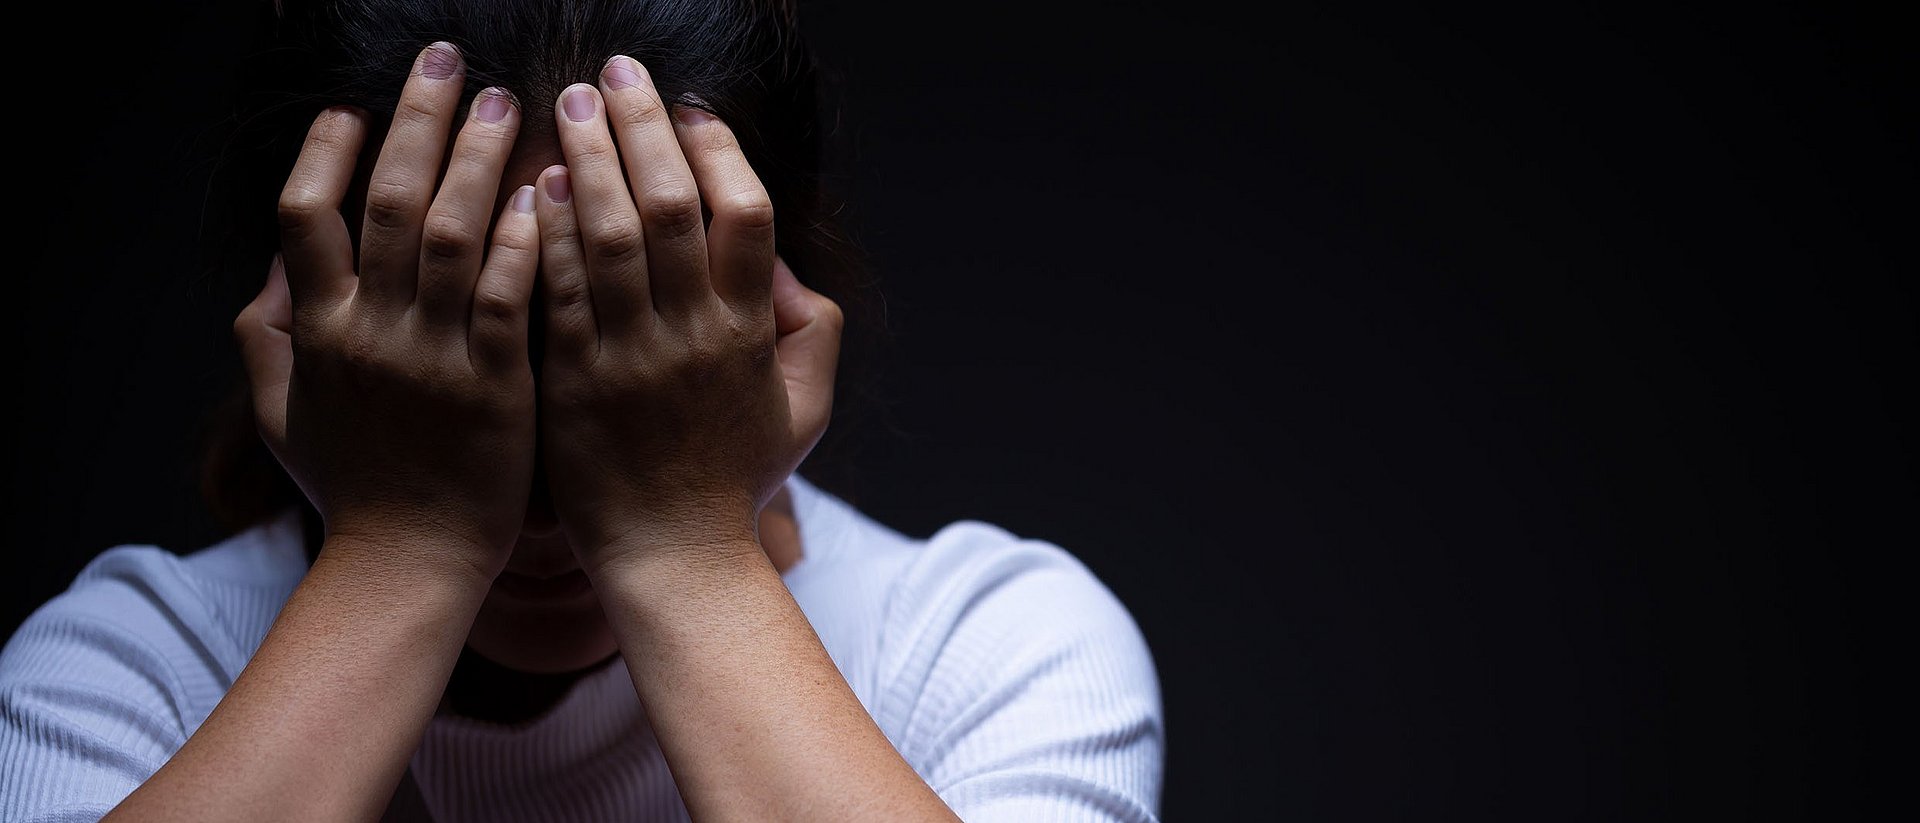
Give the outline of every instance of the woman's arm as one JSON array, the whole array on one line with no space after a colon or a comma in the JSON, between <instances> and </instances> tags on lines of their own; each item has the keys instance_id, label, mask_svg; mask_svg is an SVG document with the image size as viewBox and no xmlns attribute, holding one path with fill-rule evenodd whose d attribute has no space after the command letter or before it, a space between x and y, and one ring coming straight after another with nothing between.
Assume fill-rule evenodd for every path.
<instances>
[{"instance_id":1,"label":"woman's arm","mask_svg":"<svg viewBox=\"0 0 1920 823\"><path fill-rule=\"evenodd\" d=\"M282 252L261 294L235 322L262 436L326 522L327 536L316 561L233 686L178 752L110 815L140 820L364 820L381 813L436 706L477 610L520 532L532 479L535 401L526 340L538 248L531 187L516 192L485 246L496 191L519 121L509 96L489 89L471 106L450 152L445 143L457 119L464 71L454 47L439 42L416 60L371 176L358 259L340 210L367 130L360 113L333 109L316 119L281 197Z\"/></svg>"},{"instance_id":2,"label":"woman's arm","mask_svg":"<svg viewBox=\"0 0 1920 823\"><path fill-rule=\"evenodd\" d=\"M330 538L314 565L293 594L260 647L216 709L176 754L107 816L109 820L371 820L383 811L440 697L469 628L491 581L462 568L414 568L384 560L394 546L351 546ZM456 556L464 547L415 545L408 548Z\"/></svg>"},{"instance_id":3,"label":"woman's arm","mask_svg":"<svg viewBox=\"0 0 1920 823\"><path fill-rule=\"evenodd\" d=\"M597 568L594 580L632 677L688 808L696 820L949 821L956 819L928 785L897 752L855 696L760 546L747 535L719 545L707 535L686 539L680 551L665 551L658 541L633 552L608 547L621 557Z\"/></svg>"},{"instance_id":4,"label":"woman's arm","mask_svg":"<svg viewBox=\"0 0 1920 823\"><path fill-rule=\"evenodd\" d=\"M776 256L771 200L725 123L684 107L673 118L639 63L617 56L602 71L599 87L577 83L556 102L556 122L567 166L547 169L539 184L547 332L541 399L543 441L557 512L602 601L685 803L699 820L950 821L956 817L895 750L855 697L757 542L757 515L822 434L829 415L841 320L837 305L801 286Z\"/></svg>"}]
</instances>

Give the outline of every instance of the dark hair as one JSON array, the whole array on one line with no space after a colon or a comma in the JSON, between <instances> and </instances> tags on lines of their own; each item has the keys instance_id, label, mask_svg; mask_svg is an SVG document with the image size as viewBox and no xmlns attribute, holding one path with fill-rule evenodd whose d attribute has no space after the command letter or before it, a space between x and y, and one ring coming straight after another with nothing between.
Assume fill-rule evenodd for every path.
<instances>
[{"instance_id":1,"label":"dark hair","mask_svg":"<svg viewBox=\"0 0 1920 823\"><path fill-rule=\"evenodd\" d=\"M665 100L706 108L732 127L774 201L778 250L804 283L840 303L847 317L832 426L802 467L811 481L851 498L849 419L879 409L872 401L873 357L884 320L861 254L835 222L840 210L824 171L836 146L820 125L839 121L822 94L820 71L801 37L792 0L277 0L257 21L266 47L252 50L243 66L231 136L214 176L212 197L233 207L230 220L212 233L211 287L236 309L261 288L276 241L275 204L308 126L322 107L355 104L376 117L375 140L396 104L400 87L421 47L438 39L458 46L468 66L466 97L495 84L511 91L524 107L522 138L552 134L552 100L573 82L593 82L607 58L627 53L646 66ZM200 473L201 495L225 528L240 530L299 503L312 536L319 518L256 434L244 378L234 361L234 387L209 417Z\"/></svg>"}]
</instances>

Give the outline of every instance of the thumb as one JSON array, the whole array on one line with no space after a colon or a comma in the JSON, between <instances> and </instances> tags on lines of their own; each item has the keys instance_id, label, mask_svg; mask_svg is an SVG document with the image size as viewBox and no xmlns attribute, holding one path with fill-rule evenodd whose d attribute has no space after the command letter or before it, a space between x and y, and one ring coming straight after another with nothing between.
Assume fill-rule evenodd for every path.
<instances>
[{"instance_id":1,"label":"thumb","mask_svg":"<svg viewBox=\"0 0 1920 823\"><path fill-rule=\"evenodd\" d=\"M831 415L834 383L844 319L840 306L829 298L804 286L781 258L776 257L771 293L776 331L776 356L787 388L795 437L811 448L824 432Z\"/></svg>"},{"instance_id":2,"label":"thumb","mask_svg":"<svg viewBox=\"0 0 1920 823\"><path fill-rule=\"evenodd\" d=\"M291 334L293 308L282 256L275 254L263 289L235 318L233 329L250 385L256 422L263 437L277 455L284 441L286 397L293 361Z\"/></svg>"}]
</instances>

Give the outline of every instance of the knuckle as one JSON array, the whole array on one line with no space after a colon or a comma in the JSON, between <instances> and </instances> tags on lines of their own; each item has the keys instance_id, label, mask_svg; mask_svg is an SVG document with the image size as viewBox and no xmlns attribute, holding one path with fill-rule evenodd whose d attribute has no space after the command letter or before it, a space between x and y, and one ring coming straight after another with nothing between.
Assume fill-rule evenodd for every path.
<instances>
[{"instance_id":1,"label":"knuckle","mask_svg":"<svg viewBox=\"0 0 1920 823\"><path fill-rule=\"evenodd\" d=\"M519 253L532 255L537 259L543 236L542 229L537 217L533 215L520 216L510 214L493 223L488 239L495 247L512 250Z\"/></svg>"},{"instance_id":2,"label":"knuckle","mask_svg":"<svg viewBox=\"0 0 1920 823\"><path fill-rule=\"evenodd\" d=\"M422 251L429 257L444 261L462 258L475 249L477 242L477 233L460 218L443 214L431 214L427 219L422 232Z\"/></svg>"},{"instance_id":3,"label":"knuckle","mask_svg":"<svg viewBox=\"0 0 1920 823\"><path fill-rule=\"evenodd\" d=\"M688 342L683 362L687 370L687 377L703 378L712 374L729 361L731 342L720 335L710 333L697 335Z\"/></svg>"},{"instance_id":4,"label":"knuckle","mask_svg":"<svg viewBox=\"0 0 1920 823\"><path fill-rule=\"evenodd\" d=\"M536 229L528 228L514 229L497 227L492 238L495 249L494 253L512 255L511 262L517 267L533 262L537 263L539 253L540 239Z\"/></svg>"},{"instance_id":5,"label":"knuckle","mask_svg":"<svg viewBox=\"0 0 1920 823\"><path fill-rule=\"evenodd\" d=\"M691 128L692 134L691 139L695 146L703 151L711 153L724 152L735 148L736 142L733 132L725 123L716 118Z\"/></svg>"},{"instance_id":6,"label":"knuckle","mask_svg":"<svg viewBox=\"0 0 1920 823\"><path fill-rule=\"evenodd\" d=\"M724 332L730 348L737 351L751 351L758 348L761 343L767 340L766 324L754 317L729 312L724 321Z\"/></svg>"},{"instance_id":7,"label":"knuckle","mask_svg":"<svg viewBox=\"0 0 1920 823\"><path fill-rule=\"evenodd\" d=\"M441 104L430 95L417 93L403 93L396 106L394 117L395 122L414 121L436 121L441 115Z\"/></svg>"},{"instance_id":8,"label":"knuckle","mask_svg":"<svg viewBox=\"0 0 1920 823\"><path fill-rule=\"evenodd\" d=\"M629 217L622 215L603 217L588 231L588 242L596 255L604 259L625 259L639 254L644 248L644 240L640 225Z\"/></svg>"},{"instance_id":9,"label":"knuckle","mask_svg":"<svg viewBox=\"0 0 1920 823\"><path fill-rule=\"evenodd\" d=\"M577 245L580 238L580 231L576 222L569 214L560 219L540 221L536 231L536 238L548 245L562 248Z\"/></svg>"},{"instance_id":10,"label":"knuckle","mask_svg":"<svg viewBox=\"0 0 1920 823\"><path fill-rule=\"evenodd\" d=\"M294 354L296 364L305 363L314 368L337 368L344 362L343 351L348 338L339 327L327 322L317 322L304 325L296 324L291 337L290 346Z\"/></svg>"},{"instance_id":11,"label":"knuckle","mask_svg":"<svg viewBox=\"0 0 1920 823\"><path fill-rule=\"evenodd\" d=\"M618 174L619 165L617 152L611 140L602 135L596 135L583 140L573 151L571 165L577 167L579 174L595 173ZM606 171L594 172L595 168Z\"/></svg>"},{"instance_id":12,"label":"knuckle","mask_svg":"<svg viewBox=\"0 0 1920 823\"><path fill-rule=\"evenodd\" d=\"M237 314L231 324L231 331L236 341L240 343L243 347L248 344L259 325L256 315L256 309L250 304Z\"/></svg>"},{"instance_id":13,"label":"knuckle","mask_svg":"<svg viewBox=\"0 0 1920 823\"><path fill-rule=\"evenodd\" d=\"M661 186L648 194L642 207L643 221L646 225L677 233L686 231L698 226L701 218L700 203L697 192L690 188L678 185Z\"/></svg>"},{"instance_id":14,"label":"knuckle","mask_svg":"<svg viewBox=\"0 0 1920 823\"><path fill-rule=\"evenodd\" d=\"M448 168L444 178L449 181L464 179L488 179L498 182L500 175L492 169L501 157L510 154L513 142L511 134L500 131L497 124L486 124L489 128L470 127L460 135L448 160Z\"/></svg>"},{"instance_id":15,"label":"knuckle","mask_svg":"<svg viewBox=\"0 0 1920 823\"><path fill-rule=\"evenodd\" d=\"M590 296L587 281L582 277L551 278L546 295L548 304L551 309L562 310L577 308L589 304Z\"/></svg>"},{"instance_id":16,"label":"knuckle","mask_svg":"<svg viewBox=\"0 0 1920 823\"><path fill-rule=\"evenodd\" d=\"M296 327L290 346L294 354L296 364L324 362L332 357L332 343L325 335L313 330L304 330Z\"/></svg>"},{"instance_id":17,"label":"knuckle","mask_svg":"<svg viewBox=\"0 0 1920 823\"><path fill-rule=\"evenodd\" d=\"M774 211L772 202L763 190L732 194L715 207L716 219L723 217L732 224L743 229L758 231L772 230L774 223Z\"/></svg>"},{"instance_id":18,"label":"knuckle","mask_svg":"<svg viewBox=\"0 0 1920 823\"><path fill-rule=\"evenodd\" d=\"M631 93L626 95L624 104L618 107L618 121L627 125L638 125L664 116L664 107L661 100L655 92L643 86L630 89Z\"/></svg>"},{"instance_id":19,"label":"knuckle","mask_svg":"<svg viewBox=\"0 0 1920 823\"><path fill-rule=\"evenodd\" d=\"M390 179L381 179L369 182L365 208L365 217L370 224L385 229L398 229L407 225L413 209L413 194L406 185Z\"/></svg>"},{"instance_id":20,"label":"knuckle","mask_svg":"<svg viewBox=\"0 0 1920 823\"><path fill-rule=\"evenodd\" d=\"M343 112L330 111L319 114L311 125L307 137L305 151L319 150L328 153L338 153L349 147L356 132L356 124L351 117Z\"/></svg>"},{"instance_id":21,"label":"knuckle","mask_svg":"<svg viewBox=\"0 0 1920 823\"><path fill-rule=\"evenodd\" d=\"M384 365L381 349L369 336L362 335L354 337L335 347L340 362L355 372L368 373L381 371Z\"/></svg>"},{"instance_id":22,"label":"knuckle","mask_svg":"<svg viewBox=\"0 0 1920 823\"><path fill-rule=\"evenodd\" d=\"M772 360L775 354L775 337L771 324L752 317L734 315L728 322L730 349L740 364L756 369Z\"/></svg>"},{"instance_id":23,"label":"knuckle","mask_svg":"<svg viewBox=\"0 0 1920 823\"><path fill-rule=\"evenodd\" d=\"M505 152L510 149L515 135L511 119L491 123L470 117L456 144L456 154L482 157Z\"/></svg>"},{"instance_id":24,"label":"knuckle","mask_svg":"<svg viewBox=\"0 0 1920 823\"><path fill-rule=\"evenodd\" d=\"M308 228L326 207L324 198L319 192L308 186L301 184L294 184L284 189L277 203L277 211L280 225L283 230L298 231Z\"/></svg>"},{"instance_id":25,"label":"knuckle","mask_svg":"<svg viewBox=\"0 0 1920 823\"><path fill-rule=\"evenodd\" d=\"M817 301L815 312L816 321L822 324L836 333L843 331L845 327L845 312L838 303L822 295Z\"/></svg>"},{"instance_id":26,"label":"knuckle","mask_svg":"<svg viewBox=\"0 0 1920 823\"><path fill-rule=\"evenodd\" d=\"M522 313L522 305L513 295L501 292L495 288L483 288L476 291L474 297L474 310L476 319L484 323L506 326L517 323Z\"/></svg>"}]
</instances>

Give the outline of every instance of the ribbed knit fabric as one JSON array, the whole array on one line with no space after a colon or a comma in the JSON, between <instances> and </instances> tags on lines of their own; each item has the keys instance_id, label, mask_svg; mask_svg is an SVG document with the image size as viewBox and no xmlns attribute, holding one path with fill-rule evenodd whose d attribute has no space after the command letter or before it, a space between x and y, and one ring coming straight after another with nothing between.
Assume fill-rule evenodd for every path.
<instances>
[{"instance_id":1,"label":"ribbed knit fabric","mask_svg":"<svg viewBox=\"0 0 1920 823\"><path fill-rule=\"evenodd\" d=\"M1060 547L969 519L951 524L927 539L908 539L795 474L789 480L804 557L782 576L851 688L898 751L965 821L1155 821L1161 792L1164 734L1159 686L1148 647L1124 605L1082 564ZM37 610L0 651L0 822L97 820L162 765L202 723L248 661L307 568L295 509L274 520L185 557L151 546L116 546L90 563L69 590ZM623 664L617 660L577 682L555 708L528 722L507 727L443 712L433 718L410 764L409 783L387 817L444 821L685 820L689 817Z\"/></svg>"}]
</instances>

